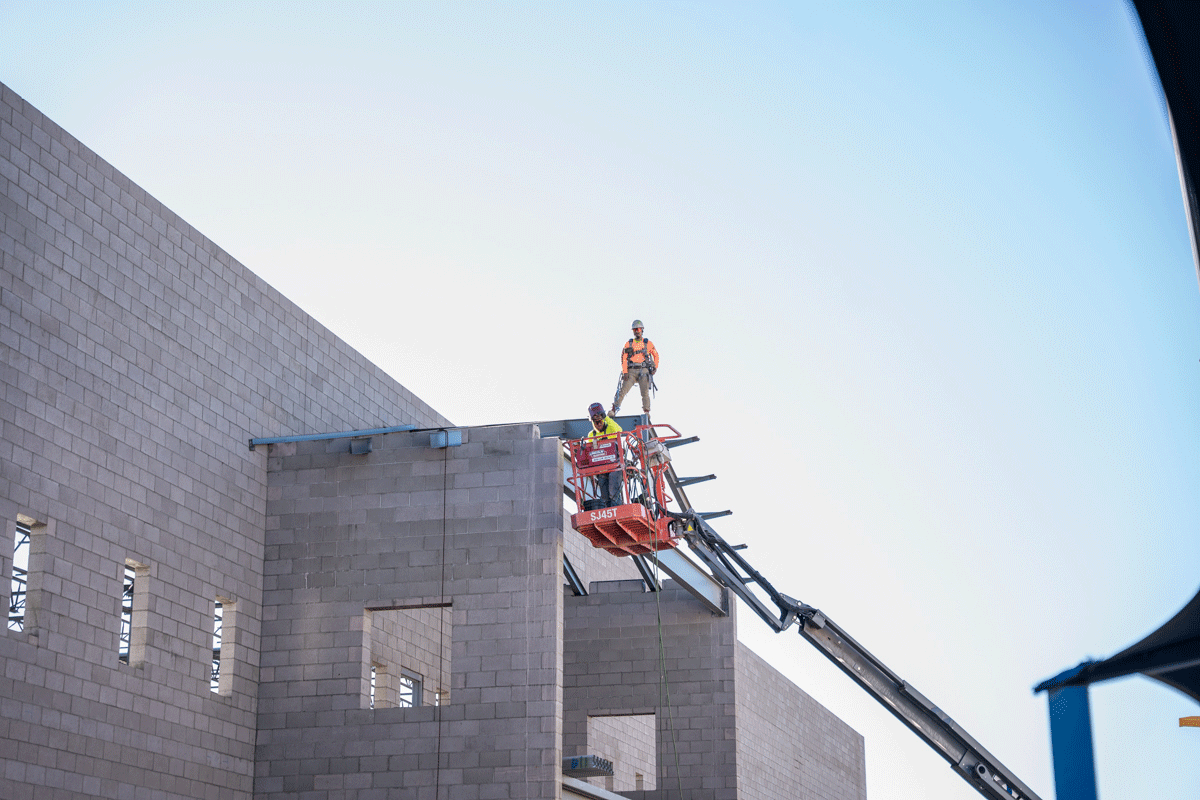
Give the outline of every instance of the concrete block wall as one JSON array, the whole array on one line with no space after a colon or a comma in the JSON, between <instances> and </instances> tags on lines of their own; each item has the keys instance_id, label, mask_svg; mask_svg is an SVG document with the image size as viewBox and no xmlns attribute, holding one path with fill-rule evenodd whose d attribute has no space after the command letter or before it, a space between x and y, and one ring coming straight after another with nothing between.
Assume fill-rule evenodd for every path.
<instances>
[{"instance_id":1,"label":"concrete block wall","mask_svg":"<svg viewBox=\"0 0 1200 800\"><path fill-rule=\"evenodd\" d=\"M250 798L252 791L267 483L265 448L249 451L249 438L405 424L442 425L447 421L12 91L0 84L0 525L5 587L10 577L13 524L19 518L34 521L30 618L24 632L0 632L0 783L7 798L111 797ZM126 560L143 564L145 649L132 665L118 664L119 599ZM234 601L230 691L220 695L209 690L213 604L218 595Z\"/></svg>"},{"instance_id":2,"label":"concrete block wall","mask_svg":"<svg viewBox=\"0 0 1200 800\"><path fill-rule=\"evenodd\" d=\"M454 798L554 798L560 796L562 667L559 639L562 623L561 465L555 440L541 440L534 425L467 429L463 446L431 449L428 433L374 437L371 454L351 456L345 446L317 442L271 447L256 785L257 798ZM450 700L441 707L362 709L364 609L449 607L451 619Z\"/></svg>"},{"instance_id":3,"label":"concrete block wall","mask_svg":"<svg viewBox=\"0 0 1200 800\"><path fill-rule=\"evenodd\" d=\"M740 797L744 800L774 800L781 797L799 797L826 800L866 800L864 740L862 736L814 700L739 641L736 653L736 689L738 713L737 751Z\"/></svg>"},{"instance_id":4,"label":"concrete block wall","mask_svg":"<svg viewBox=\"0 0 1200 800\"><path fill-rule=\"evenodd\" d=\"M659 595L645 591L639 580L593 584L591 596L567 596L564 617L564 755L592 754L614 760L613 790L643 800L673 797L772 800L783 797L807 800L866 800L863 738L736 640L736 616L712 616L671 580ZM638 736L611 723L622 715L655 714L658 770L643 792L633 791L632 774L640 761ZM607 781L591 779L592 783L607 787Z\"/></svg>"},{"instance_id":5,"label":"concrete block wall","mask_svg":"<svg viewBox=\"0 0 1200 800\"><path fill-rule=\"evenodd\" d=\"M641 581L593 582L589 596L566 596L563 639L564 683L563 745L566 756L590 753L610 759L612 755L595 751L587 738L589 716L655 714L657 727L657 773L654 791L633 792L631 787L614 786L616 791L645 800L686 797L690 800L734 800L739 796L736 770L735 643L735 616L715 616L699 605L686 590L669 580L660 593L645 592Z\"/></svg>"},{"instance_id":6,"label":"concrete block wall","mask_svg":"<svg viewBox=\"0 0 1200 800\"><path fill-rule=\"evenodd\" d=\"M637 715L605 716L589 715L587 719L587 738L589 750L604 754L613 764L613 776L586 778L591 784L603 787L611 791L618 787L624 790L647 790L656 788L657 764L657 727L655 715Z\"/></svg>"}]
</instances>

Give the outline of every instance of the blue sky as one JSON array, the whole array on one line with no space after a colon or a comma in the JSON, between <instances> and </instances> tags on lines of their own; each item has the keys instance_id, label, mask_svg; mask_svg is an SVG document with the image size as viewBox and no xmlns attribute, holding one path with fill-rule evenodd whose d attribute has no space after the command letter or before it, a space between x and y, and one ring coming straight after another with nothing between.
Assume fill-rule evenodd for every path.
<instances>
[{"instance_id":1,"label":"blue sky","mask_svg":"<svg viewBox=\"0 0 1200 800\"><path fill-rule=\"evenodd\" d=\"M1180 609L1199 586L1200 303L1164 102L1133 14L1123 2L553 3L76 3L0 0L0 79L459 425L581 416L588 403L610 399L629 320L639 316L664 357L653 417L703 441L676 453L679 474L719 474L689 493L700 508L735 512L716 526L783 592L819 607L966 728L1044 798L1053 797L1046 704L1030 687L1087 656L1105 657L1136 641ZM1096 686L1091 695L1100 796L1137 799L1195 796L1200 735L1176 725L1196 704L1143 678ZM772 635L743 609L741 638L866 737L869 798L976 798L938 757L792 633Z\"/></svg>"}]
</instances>

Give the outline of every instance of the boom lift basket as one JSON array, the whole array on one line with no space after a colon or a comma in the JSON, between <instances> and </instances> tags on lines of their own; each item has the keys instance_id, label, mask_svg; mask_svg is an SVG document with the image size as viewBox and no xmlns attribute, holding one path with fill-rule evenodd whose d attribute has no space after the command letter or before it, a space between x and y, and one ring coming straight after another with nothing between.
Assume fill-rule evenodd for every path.
<instances>
[{"instance_id":1,"label":"boom lift basket","mask_svg":"<svg viewBox=\"0 0 1200 800\"><path fill-rule=\"evenodd\" d=\"M670 425L642 425L630 431L566 441L564 447L571 462L571 473L566 480L573 489L578 512L572 515L572 526L595 545L617 556L644 555L675 547L677 539L673 534L673 518L662 512L669 501L665 475L671 459L662 441L681 437ZM622 503L611 507L602 507L597 484L615 470L621 473Z\"/></svg>"}]
</instances>

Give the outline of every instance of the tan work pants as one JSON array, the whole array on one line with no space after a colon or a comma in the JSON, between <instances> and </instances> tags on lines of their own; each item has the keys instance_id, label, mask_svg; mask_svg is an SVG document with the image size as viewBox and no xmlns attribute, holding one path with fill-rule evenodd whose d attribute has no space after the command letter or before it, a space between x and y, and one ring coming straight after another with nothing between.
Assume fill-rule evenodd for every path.
<instances>
[{"instance_id":1,"label":"tan work pants","mask_svg":"<svg viewBox=\"0 0 1200 800\"><path fill-rule=\"evenodd\" d=\"M641 396L643 413L650 413L650 375L648 369L632 369L624 374L613 406L619 407L635 382L638 384Z\"/></svg>"}]
</instances>

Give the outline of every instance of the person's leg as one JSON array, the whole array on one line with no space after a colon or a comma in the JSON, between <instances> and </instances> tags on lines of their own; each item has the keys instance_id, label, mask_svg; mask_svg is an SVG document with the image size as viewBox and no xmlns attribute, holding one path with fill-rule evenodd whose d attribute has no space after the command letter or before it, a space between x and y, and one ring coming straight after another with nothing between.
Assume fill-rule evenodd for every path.
<instances>
[{"instance_id":1,"label":"person's leg","mask_svg":"<svg viewBox=\"0 0 1200 800\"><path fill-rule=\"evenodd\" d=\"M638 379L642 403L643 413L649 413L650 409L650 376L648 371L640 371Z\"/></svg>"},{"instance_id":2,"label":"person's leg","mask_svg":"<svg viewBox=\"0 0 1200 800\"><path fill-rule=\"evenodd\" d=\"M609 508L612 504L610 494L610 488L609 473L604 473L596 476L599 500L601 508Z\"/></svg>"},{"instance_id":3,"label":"person's leg","mask_svg":"<svg viewBox=\"0 0 1200 800\"><path fill-rule=\"evenodd\" d=\"M607 491L608 487L606 475L598 475L589 479L592 483L594 489L595 499L599 501L599 507L606 507L607 503Z\"/></svg>"},{"instance_id":4,"label":"person's leg","mask_svg":"<svg viewBox=\"0 0 1200 800\"><path fill-rule=\"evenodd\" d=\"M614 470L606 475L608 482L608 494L609 496L608 507L623 505L623 491L620 470Z\"/></svg>"},{"instance_id":5,"label":"person's leg","mask_svg":"<svg viewBox=\"0 0 1200 800\"><path fill-rule=\"evenodd\" d=\"M635 378L634 373L625 373L622 377L621 383L613 404L612 409L614 413L619 409L621 404L633 385Z\"/></svg>"}]
</instances>

